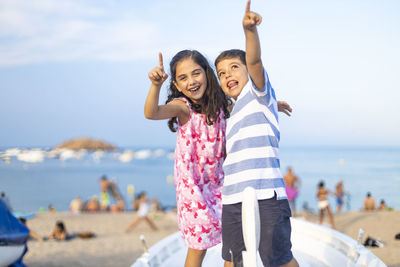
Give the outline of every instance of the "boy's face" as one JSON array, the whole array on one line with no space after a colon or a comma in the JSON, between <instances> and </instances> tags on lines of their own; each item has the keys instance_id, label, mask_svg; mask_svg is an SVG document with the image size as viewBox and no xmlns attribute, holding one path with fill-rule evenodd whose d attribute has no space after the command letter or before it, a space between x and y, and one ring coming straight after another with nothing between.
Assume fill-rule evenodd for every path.
<instances>
[{"instance_id":1,"label":"boy's face","mask_svg":"<svg viewBox=\"0 0 400 267\"><path fill-rule=\"evenodd\" d=\"M229 58L221 60L216 67L218 78L220 82L222 89L226 95L230 96L236 100L240 94L243 88L248 81L248 73L246 65L242 63L239 58Z\"/></svg>"}]
</instances>

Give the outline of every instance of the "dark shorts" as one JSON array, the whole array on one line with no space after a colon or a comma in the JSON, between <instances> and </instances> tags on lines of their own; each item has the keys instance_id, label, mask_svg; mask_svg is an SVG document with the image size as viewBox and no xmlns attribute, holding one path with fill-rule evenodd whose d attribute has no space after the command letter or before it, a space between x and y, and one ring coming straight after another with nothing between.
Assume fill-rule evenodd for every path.
<instances>
[{"instance_id":1,"label":"dark shorts","mask_svg":"<svg viewBox=\"0 0 400 267\"><path fill-rule=\"evenodd\" d=\"M280 266L291 261L293 257L291 250L291 243L290 239L291 233L291 226L290 221L291 211L287 200L276 200L276 194L274 198L263 200L259 200L260 218L261 226L259 252L261 258L264 266ZM241 203L235 203L237 204L223 205L222 212L222 258L227 261L231 261L231 255L230 250L232 251L234 262L242 262L242 252L245 248L242 231Z\"/></svg>"}]
</instances>

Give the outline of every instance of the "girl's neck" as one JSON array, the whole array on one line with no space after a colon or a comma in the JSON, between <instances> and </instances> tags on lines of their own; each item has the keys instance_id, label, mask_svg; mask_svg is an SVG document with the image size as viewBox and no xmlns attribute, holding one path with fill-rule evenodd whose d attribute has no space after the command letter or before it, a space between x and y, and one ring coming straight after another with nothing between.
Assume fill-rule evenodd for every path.
<instances>
[{"instance_id":1,"label":"girl's neck","mask_svg":"<svg viewBox=\"0 0 400 267\"><path fill-rule=\"evenodd\" d=\"M193 102L191 99L190 103L191 101L191 105L194 111L201 114L205 114L205 110L204 112L202 102Z\"/></svg>"},{"instance_id":2,"label":"girl's neck","mask_svg":"<svg viewBox=\"0 0 400 267\"><path fill-rule=\"evenodd\" d=\"M192 99L190 98L186 98L190 100L189 101L193 104L200 105L201 107L202 104L202 100L201 102L202 98L199 102L199 100Z\"/></svg>"}]
</instances>

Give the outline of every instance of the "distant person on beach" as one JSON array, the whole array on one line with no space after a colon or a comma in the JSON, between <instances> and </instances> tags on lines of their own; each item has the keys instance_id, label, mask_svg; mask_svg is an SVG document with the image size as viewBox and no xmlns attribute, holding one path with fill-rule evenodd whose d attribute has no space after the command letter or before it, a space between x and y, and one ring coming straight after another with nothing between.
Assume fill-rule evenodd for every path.
<instances>
[{"instance_id":1,"label":"distant person on beach","mask_svg":"<svg viewBox=\"0 0 400 267\"><path fill-rule=\"evenodd\" d=\"M66 240L68 235L64 224L62 221L57 221L55 227L49 235L48 239L51 240Z\"/></svg>"},{"instance_id":2,"label":"distant person on beach","mask_svg":"<svg viewBox=\"0 0 400 267\"><path fill-rule=\"evenodd\" d=\"M117 211L121 211L125 210L125 203L118 189L116 181L112 180L109 180L106 175L103 175L99 180L101 192L100 199L100 210L105 211L112 209L113 212ZM111 197L114 199L115 203L114 205L111 205Z\"/></svg>"},{"instance_id":3,"label":"distant person on beach","mask_svg":"<svg viewBox=\"0 0 400 267\"><path fill-rule=\"evenodd\" d=\"M138 195L137 199L138 207L137 216L134 221L130 224L126 230L126 232L129 232L138 225L139 222L143 220L146 221L153 230L158 230L157 226L154 223L148 216L150 208L151 203L149 202L147 198L147 193L143 192Z\"/></svg>"},{"instance_id":4,"label":"distant person on beach","mask_svg":"<svg viewBox=\"0 0 400 267\"><path fill-rule=\"evenodd\" d=\"M319 223L322 224L324 216L325 211L327 211L330 222L332 228L335 228L334 224L334 220L332 212L330 208L328 198L327 199L328 194L332 194L329 190L325 189L325 186L323 181L321 181L318 185L317 195L318 201L319 199L318 206L320 215L319 218Z\"/></svg>"},{"instance_id":5,"label":"distant person on beach","mask_svg":"<svg viewBox=\"0 0 400 267\"><path fill-rule=\"evenodd\" d=\"M389 209L388 208L384 200L382 199L380 202L378 209L381 211L385 211Z\"/></svg>"},{"instance_id":6,"label":"distant person on beach","mask_svg":"<svg viewBox=\"0 0 400 267\"><path fill-rule=\"evenodd\" d=\"M106 175L102 175L104 176L101 176L100 180L99 180L101 192L103 193L107 193L109 184L109 181Z\"/></svg>"},{"instance_id":7,"label":"distant person on beach","mask_svg":"<svg viewBox=\"0 0 400 267\"><path fill-rule=\"evenodd\" d=\"M82 199L78 196L77 197L72 200L71 199L70 206L70 212L76 214L77 214L83 211L84 207L84 203Z\"/></svg>"},{"instance_id":8,"label":"distant person on beach","mask_svg":"<svg viewBox=\"0 0 400 267\"><path fill-rule=\"evenodd\" d=\"M100 195L100 210L104 211L108 210L110 203L110 196L108 190L109 192L110 183L112 183L108 180L107 176L103 175L99 180L101 192Z\"/></svg>"},{"instance_id":9,"label":"distant person on beach","mask_svg":"<svg viewBox=\"0 0 400 267\"><path fill-rule=\"evenodd\" d=\"M110 210L110 212L114 213L117 212L121 212L125 211L125 203L122 199L118 199L115 204L111 205Z\"/></svg>"},{"instance_id":10,"label":"distant person on beach","mask_svg":"<svg viewBox=\"0 0 400 267\"><path fill-rule=\"evenodd\" d=\"M102 193L100 194L100 198L99 205L100 211L108 211L110 206L110 199L108 193Z\"/></svg>"},{"instance_id":11,"label":"distant person on beach","mask_svg":"<svg viewBox=\"0 0 400 267\"><path fill-rule=\"evenodd\" d=\"M342 206L344 203L344 194L343 184L343 180L340 180L337 184L335 188L335 193L337 208L337 213L340 213L342 208Z\"/></svg>"},{"instance_id":12,"label":"distant person on beach","mask_svg":"<svg viewBox=\"0 0 400 267\"><path fill-rule=\"evenodd\" d=\"M48 211L52 213L55 213L56 211L55 207L51 204L48 206Z\"/></svg>"},{"instance_id":13,"label":"distant person on beach","mask_svg":"<svg viewBox=\"0 0 400 267\"><path fill-rule=\"evenodd\" d=\"M100 210L100 206L98 200L98 198L95 194L86 204L86 211L89 212L98 212Z\"/></svg>"},{"instance_id":14,"label":"distant person on beach","mask_svg":"<svg viewBox=\"0 0 400 267\"><path fill-rule=\"evenodd\" d=\"M43 241L43 238L41 237L29 228L27 225L26 219L22 217L17 218L19 219L21 223L27 227L29 231L29 237L41 242Z\"/></svg>"},{"instance_id":15,"label":"distant person on beach","mask_svg":"<svg viewBox=\"0 0 400 267\"><path fill-rule=\"evenodd\" d=\"M150 205L150 212L156 212L154 213L160 212L164 212L164 208L162 207L160 203L156 197L154 197L148 202L152 203ZM132 209L133 211L137 211L139 209L140 199L137 197L136 196L134 200L132 203Z\"/></svg>"},{"instance_id":16,"label":"distant person on beach","mask_svg":"<svg viewBox=\"0 0 400 267\"><path fill-rule=\"evenodd\" d=\"M372 211L376 210L376 203L374 198L372 197L370 192L368 192L366 198L364 200L363 210L366 211Z\"/></svg>"},{"instance_id":17,"label":"distant person on beach","mask_svg":"<svg viewBox=\"0 0 400 267\"><path fill-rule=\"evenodd\" d=\"M85 239L92 238L96 236L93 232L84 232L69 234L67 232L65 224L63 221L59 220L58 222L57 220L55 227L50 234L48 238L48 240L55 240L57 241L70 240L76 237L81 237L79 238Z\"/></svg>"},{"instance_id":18,"label":"distant person on beach","mask_svg":"<svg viewBox=\"0 0 400 267\"><path fill-rule=\"evenodd\" d=\"M292 168L288 167L287 169L287 173L283 176L285 183L285 187L290 207L291 207L292 215L296 217L296 214L295 201L298 195L299 191L300 183L300 179L293 172Z\"/></svg>"}]
</instances>

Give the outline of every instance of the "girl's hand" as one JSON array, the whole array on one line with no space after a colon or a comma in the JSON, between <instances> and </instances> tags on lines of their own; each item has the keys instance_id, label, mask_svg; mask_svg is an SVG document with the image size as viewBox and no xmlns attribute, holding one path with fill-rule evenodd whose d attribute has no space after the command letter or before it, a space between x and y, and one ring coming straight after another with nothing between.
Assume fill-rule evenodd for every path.
<instances>
[{"instance_id":1,"label":"girl's hand","mask_svg":"<svg viewBox=\"0 0 400 267\"><path fill-rule=\"evenodd\" d=\"M243 20L243 28L246 30L251 30L249 31L255 30L256 26L260 24L262 20L262 17L258 14L254 12L250 11L250 0L248 0L245 13Z\"/></svg>"},{"instance_id":2,"label":"girl's hand","mask_svg":"<svg viewBox=\"0 0 400 267\"><path fill-rule=\"evenodd\" d=\"M161 86L166 79L168 78L168 74L165 73L164 70L162 53L160 51L159 56L159 65L149 72L148 76L152 83L153 84L157 86Z\"/></svg>"},{"instance_id":3,"label":"girl's hand","mask_svg":"<svg viewBox=\"0 0 400 267\"><path fill-rule=\"evenodd\" d=\"M281 112L285 113L287 116L291 116L292 109L289 104L284 101L277 101L278 107L278 111Z\"/></svg>"}]
</instances>

